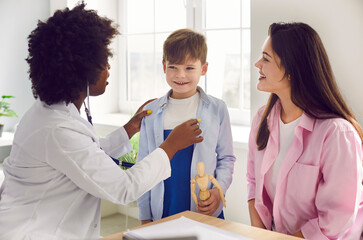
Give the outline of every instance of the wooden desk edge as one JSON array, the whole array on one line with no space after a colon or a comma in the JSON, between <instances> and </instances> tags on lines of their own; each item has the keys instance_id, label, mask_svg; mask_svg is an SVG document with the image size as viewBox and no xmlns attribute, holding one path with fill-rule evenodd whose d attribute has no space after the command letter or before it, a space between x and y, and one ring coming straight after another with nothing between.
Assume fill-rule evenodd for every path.
<instances>
[{"instance_id":1,"label":"wooden desk edge","mask_svg":"<svg viewBox=\"0 0 363 240\"><path fill-rule=\"evenodd\" d=\"M186 211L164 218L154 222L132 228L131 231L139 228L148 226L179 218L179 217L183 216L191 219L197 221L216 227L239 234L246 237L254 239L263 240L297 240L301 238L291 236L251 226L226 220L204 215L190 211ZM122 240L122 236L125 231L113 234L99 240Z\"/></svg>"}]
</instances>

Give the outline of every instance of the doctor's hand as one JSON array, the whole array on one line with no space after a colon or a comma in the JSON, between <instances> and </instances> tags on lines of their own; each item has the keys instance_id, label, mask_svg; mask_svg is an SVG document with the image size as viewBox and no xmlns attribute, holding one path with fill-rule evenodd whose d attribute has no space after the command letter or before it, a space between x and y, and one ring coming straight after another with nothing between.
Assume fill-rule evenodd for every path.
<instances>
[{"instance_id":1,"label":"doctor's hand","mask_svg":"<svg viewBox=\"0 0 363 240\"><path fill-rule=\"evenodd\" d=\"M208 199L203 201L199 201L198 207L199 213L206 215L212 216L214 213L218 208L220 204L221 199L217 188L213 188L209 190L210 194L210 196Z\"/></svg>"},{"instance_id":2,"label":"doctor's hand","mask_svg":"<svg viewBox=\"0 0 363 240\"><path fill-rule=\"evenodd\" d=\"M167 138L160 146L160 148L161 148L165 151L169 158L169 160L171 160L176 152L189 146L193 144L198 143L203 141L203 137L199 136L202 132L199 127L198 122L200 122L196 119L191 119L181 124L174 128Z\"/></svg>"},{"instance_id":3,"label":"doctor's hand","mask_svg":"<svg viewBox=\"0 0 363 240\"><path fill-rule=\"evenodd\" d=\"M139 108L132 118L124 125L124 129L125 129L127 133L129 138L130 138L136 133L140 131L141 123L142 118L149 115L153 112L150 110L146 110L142 111L142 110L144 107L146 105L151 102L155 100L157 98L149 100L146 102L141 106Z\"/></svg>"}]
</instances>

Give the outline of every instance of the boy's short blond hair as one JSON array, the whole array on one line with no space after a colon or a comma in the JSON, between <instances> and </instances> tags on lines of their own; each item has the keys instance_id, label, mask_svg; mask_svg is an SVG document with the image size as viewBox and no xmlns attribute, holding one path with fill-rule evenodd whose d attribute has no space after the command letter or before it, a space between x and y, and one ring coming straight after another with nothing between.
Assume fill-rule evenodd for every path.
<instances>
[{"instance_id":1,"label":"boy's short blond hair","mask_svg":"<svg viewBox=\"0 0 363 240\"><path fill-rule=\"evenodd\" d=\"M200 60L202 65L206 62L207 52L207 47L206 40L205 36L201 34L190 29L179 29L170 34L164 43L163 48L163 62L169 62L173 64L180 64L184 63L187 59Z\"/></svg>"}]
</instances>

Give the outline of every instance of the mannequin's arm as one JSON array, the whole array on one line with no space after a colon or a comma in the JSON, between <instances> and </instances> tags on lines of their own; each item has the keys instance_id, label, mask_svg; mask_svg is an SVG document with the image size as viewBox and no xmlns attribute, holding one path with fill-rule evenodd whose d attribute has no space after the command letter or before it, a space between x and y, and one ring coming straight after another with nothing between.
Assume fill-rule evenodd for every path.
<instances>
[{"instance_id":1,"label":"mannequin's arm","mask_svg":"<svg viewBox=\"0 0 363 240\"><path fill-rule=\"evenodd\" d=\"M223 191L220 185L216 179L211 175L209 175L209 178L210 180L218 190L219 192L220 197L222 201L224 207L226 207L226 205Z\"/></svg>"},{"instance_id":2,"label":"mannequin's arm","mask_svg":"<svg viewBox=\"0 0 363 240\"><path fill-rule=\"evenodd\" d=\"M196 189L195 183L196 185L196 181L195 179L191 179L191 194L194 201L197 207L197 211L198 209L198 201L197 197L195 193L195 187Z\"/></svg>"}]
</instances>

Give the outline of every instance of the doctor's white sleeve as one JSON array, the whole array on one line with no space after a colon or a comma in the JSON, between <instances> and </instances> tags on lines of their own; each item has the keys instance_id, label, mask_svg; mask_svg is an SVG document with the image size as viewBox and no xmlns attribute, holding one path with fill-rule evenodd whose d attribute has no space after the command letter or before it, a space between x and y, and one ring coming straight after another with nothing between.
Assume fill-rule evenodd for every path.
<instances>
[{"instance_id":1,"label":"doctor's white sleeve","mask_svg":"<svg viewBox=\"0 0 363 240\"><path fill-rule=\"evenodd\" d=\"M124 128L125 127L121 127L107 135L105 138L100 138L100 144L102 149L109 155L115 158L118 158L129 152L133 150L129 140L128 134Z\"/></svg>"},{"instance_id":2,"label":"doctor's white sleeve","mask_svg":"<svg viewBox=\"0 0 363 240\"><path fill-rule=\"evenodd\" d=\"M96 197L102 198L117 204L127 204L138 199L143 194L152 188L161 181L169 177L171 173L170 163L167 155L162 149L158 148L147 156L141 162L136 164L130 169L125 171L120 169L106 153L88 136L71 129L63 128L56 128L52 133L47 136L45 152L47 161L50 165L63 173L69 178L80 188Z\"/></svg>"}]
</instances>

